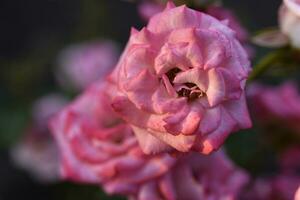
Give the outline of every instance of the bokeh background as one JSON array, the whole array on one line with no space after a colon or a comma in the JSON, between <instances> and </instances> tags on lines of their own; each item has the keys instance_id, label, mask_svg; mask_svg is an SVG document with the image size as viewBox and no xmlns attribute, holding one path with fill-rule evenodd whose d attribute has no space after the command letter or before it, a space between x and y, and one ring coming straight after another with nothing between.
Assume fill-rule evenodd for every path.
<instances>
[{"instance_id":1,"label":"bokeh background","mask_svg":"<svg viewBox=\"0 0 300 200\"><path fill-rule=\"evenodd\" d=\"M88 199L120 199L116 197L107 197L97 187L76 185L67 182L56 184L42 184L32 179L28 173L13 166L8 153L9 148L21 138L29 121L32 102L39 97L51 92L60 90L55 83L53 72L56 66L56 58L59 51L68 45L100 38L108 38L114 40L123 48L129 35L130 27L142 28L143 24L137 13L137 4L119 0L0 0L0 7L0 117L0 200L29 199L33 200L38 199L48 200L53 199L65 200ZM233 0L224 0L224 5L234 10L248 30L253 33L264 27L277 26L277 10L282 0L245 0L241 1ZM249 150L257 145L256 134L251 130L242 134L237 134L230 137L227 143L229 153L238 164L245 167L253 173L258 173L256 164L252 163L251 158L260 159L255 150ZM263 162L258 162L265 167L271 166L272 160L261 158ZM258 58L266 50L258 50L256 54ZM272 152L264 151L271 156Z\"/></svg>"}]
</instances>

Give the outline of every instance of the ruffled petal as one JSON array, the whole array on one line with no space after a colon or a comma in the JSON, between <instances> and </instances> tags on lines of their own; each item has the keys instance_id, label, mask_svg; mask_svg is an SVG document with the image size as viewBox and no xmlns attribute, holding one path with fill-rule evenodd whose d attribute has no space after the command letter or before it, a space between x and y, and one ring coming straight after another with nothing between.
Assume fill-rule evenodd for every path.
<instances>
[{"instance_id":1,"label":"ruffled petal","mask_svg":"<svg viewBox=\"0 0 300 200\"><path fill-rule=\"evenodd\" d=\"M162 33L171 31L176 29L194 27L198 27L202 19L200 13L191 9L190 9L185 6L179 6L181 7L177 7L169 9L163 12L156 15L150 19L147 27L149 30L155 33Z\"/></svg>"},{"instance_id":2,"label":"ruffled petal","mask_svg":"<svg viewBox=\"0 0 300 200\"><path fill-rule=\"evenodd\" d=\"M201 90L205 92L206 92L208 87L209 79L207 72L198 68L192 68L192 69L182 72L178 73L175 78L173 82L176 84L192 83L196 84L199 88Z\"/></svg>"},{"instance_id":3,"label":"ruffled petal","mask_svg":"<svg viewBox=\"0 0 300 200\"><path fill-rule=\"evenodd\" d=\"M153 136L146 131L135 126L132 126L133 129L141 148L145 154L154 154L162 152L167 152L172 150L172 147L169 145Z\"/></svg>"},{"instance_id":4,"label":"ruffled petal","mask_svg":"<svg viewBox=\"0 0 300 200\"><path fill-rule=\"evenodd\" d=\"M238 124L239 128L244 128L242 129L251 128L252 124L251 118L250 118L246 102L245 96L246 95L242 94L240 99L227 102L224 105L224 107L231 116Z\"/></svg>"},{"instance_id":5,"label":"ruffled petal","mask_svg":"<svg viewBox=\"0 0 300 200\"><path fill-rule=\"evenodd\" d=\"M213 68L214 69L209 70L208 74L209 80L209 85L206 94L207 94L207 98L210 106L213 107L222 102L223 99L224 101L225 94L226 84L224 81L222 74L217 69Z\"/></svg>"},{"instance_id":6,"label":"ruffled petal","mask_svg":"<svg viewBox=\"0 0 300 200\"><path fill-rule=\"evenodd\" d=\"M203 138L199 137L197 138L197 142L193 148L197 151L199 151L204 154L208 154L215 150L216 150L223 144L225 140L232 131L236 129L237 124L234 119L230 116L224 108L221 108L221 114L222 116L221 121L217 129Z\"/></svg>"},{"instance_id":7,"label":"ruffled petal","mask_svg":"<svg viewBox=\"0 0 300 200\"><path fill-rule=\"evenodd\" d=\"M209 134L218 128L220 124L221 120L221 108L219 107L213 107L215 108L207 109L206 111L203 118L202 117L201 123L199 129L201 133L202 136Z\"/></svg>"},{"instance_id":8,"label":"ruffled petal","mask_svg":"<svg viewBox=\"0 0 300 200\"><path fill-rule=\"evenodd\" d=\"M177 198L176 190L174 186L174 184L172 180L171 173L168 173L159 180L158 186L160 190L161 194L165 199L172 200L176 200Z\"/></svg>"}]
</instances>

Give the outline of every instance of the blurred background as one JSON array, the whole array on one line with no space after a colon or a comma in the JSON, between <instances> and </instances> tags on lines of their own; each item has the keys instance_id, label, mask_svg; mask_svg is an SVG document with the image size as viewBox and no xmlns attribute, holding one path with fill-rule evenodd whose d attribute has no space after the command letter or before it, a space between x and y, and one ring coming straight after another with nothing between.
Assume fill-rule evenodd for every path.
<instances>
[{"instance_id":1,"label":"blurred background","mask_svg":"<svg viewBox=\"0 0 300 200\"><path fill-rule=\"evenodd\" d=\"M51 92L61 92L72 98L76 93L64 91L57 86L54 75L58 53L65 47L69 45L96 39L110 39L116 42L122 49L128 38L132 26L139 29L144 25L137 12L137 4L119 0L2 0L0 3L0 22L1 26L0 37L0 156L0 200L29 199L33 200L38 199L70 199L74 200L79 199L111 199L103 194L97 187L76 185L67 182L46 184L35 180L24 170L17 169L12 163L9 154L9 150L23 135L30 122L31 114L31 106L36 99ZM282 0L245 0L241 1L231 0L224 0L224 5L233 10L252 34L263 27L277 26L277 10ZM229 138L228 145L229 152L237 145L255 145L255 134L246 133L241 136L236 135ZM232 156L238 164L246 166L255 173L255 168L244 158L251 159L242 149L237 153L231 151ZM256 53L259 57L260 51Z\"/></svg>"}]
</instances>

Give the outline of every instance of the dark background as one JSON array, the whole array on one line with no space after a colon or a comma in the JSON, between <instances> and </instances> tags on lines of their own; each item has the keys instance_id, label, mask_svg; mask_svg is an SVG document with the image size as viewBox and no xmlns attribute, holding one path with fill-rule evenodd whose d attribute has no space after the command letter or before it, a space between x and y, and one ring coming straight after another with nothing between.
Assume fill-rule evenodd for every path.
<instances>
[{"instance_id":1,"label":"dark background","mask_svg":"<svg viewBox=\"0 0 300 200\"><path fill-rule=\"evenodd\" d=\"M16 142L21 135L29 120L31 104L33 100L49 92L59 90L55 84L52 72L57 52L67 45L96 38L111 38L123 46L128 38L130 27L142 28L142 24L136 11L136 4L120 0L0 0L0 114L0 200L29 199L33 200L38 199L74 199L106 199L97 187L75 185L68 183L46 185L36 182L24 171L18 170L11 164L8 154L9 147ZM282 0L225 0L224 5L234 10L248 29L253 33L263 27L276 26L277 22L277 10Z\"/></svg>"}]
</instances>

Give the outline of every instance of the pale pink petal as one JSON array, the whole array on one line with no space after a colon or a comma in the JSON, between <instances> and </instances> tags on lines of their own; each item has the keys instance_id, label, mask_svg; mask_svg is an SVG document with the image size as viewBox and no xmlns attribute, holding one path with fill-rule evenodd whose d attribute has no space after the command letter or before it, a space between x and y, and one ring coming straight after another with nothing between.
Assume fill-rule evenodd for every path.
<instances>
[{"instance_id":1,"label":"pale pink petal","mask_svg":"<svg viewBox=\"0 0 300 200\"><path fill-rule=\"evenodd\" d=\"M218 128L221 120L221 108L219 107L213 107L215 108L207 109L206 111L200 125L199 129L201 133L202 136L208 135L207 134L212 132Z\"/></svg>"},{"instance_id":2,"label":"pale pink petal","mask_svg":"<svg viewBox=\"0 0 300 200\"><path fill-rule=\"evenodd\" d=\"M226 109L233 119L237 122L240 127L245 128L250 128L252 125L251 118L250 118L248 110L245 99L245 95L243 93L241 97L241 98L237 100L234 100L230 102L224 104L225 109Z\"/></svg>"},{"instance_id":3,"label":"pale pink petal","mask_svg":"<svg viewBox=\"0 0 300 200\"><path fill-rule=\"evenodd\" d=\"M197 146L193 147L197 150L198 150L204 154L208 154L215 150L219 149L221 144L223 144L225 139L227 138L229 133L236 129L236 123L234 119L230 116L224 108L221 108L221 114L222 116L221 121L218 128L208 135L202 138L200 136L201 143L204 146Z\"/></svg>"}]
</instances>

